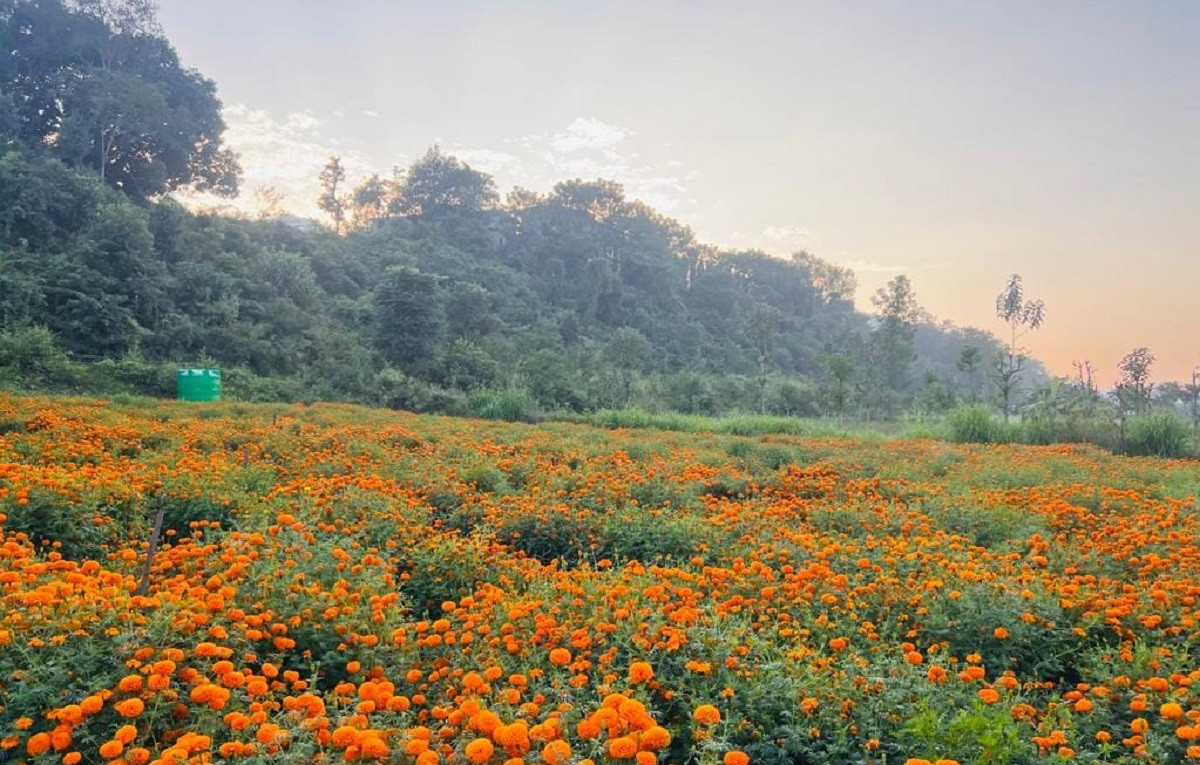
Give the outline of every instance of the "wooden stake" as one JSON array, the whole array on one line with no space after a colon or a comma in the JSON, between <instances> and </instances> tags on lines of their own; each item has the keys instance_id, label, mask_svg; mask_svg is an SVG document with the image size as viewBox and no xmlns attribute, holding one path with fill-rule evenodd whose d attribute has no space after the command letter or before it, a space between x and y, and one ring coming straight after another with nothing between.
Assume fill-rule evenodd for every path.
<instances>
[{"instance_id":1,"label":"wooden stake","mask_svg":"<svg viewBox=\"0 0 1200 765\"><path fill-rule=\"evenodd\" d=\"M158 548L166 509L165 505L161 505L156 516L150 540L148 552L142 577L136 591L136 595L147 595L152 564Z\"/></svg>"}]
</instances>

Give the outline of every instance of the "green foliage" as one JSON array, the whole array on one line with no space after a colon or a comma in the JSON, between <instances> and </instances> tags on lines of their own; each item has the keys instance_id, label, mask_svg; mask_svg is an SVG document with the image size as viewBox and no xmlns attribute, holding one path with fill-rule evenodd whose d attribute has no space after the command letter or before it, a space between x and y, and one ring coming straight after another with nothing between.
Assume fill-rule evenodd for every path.
<instances>
[{"instance_id":1,"label":"green foliage","mask_svg":"<svg viewBox=\"0 0 1200 765\"><path fill-rule=\"evenodd\" d=\"M496 531L496 538L517 549L545 563L559 561L568 566L604 560L623 562L634 560L647 564L658 562L681 562L697 554L705 544L711 544L715 538L711 528L705 525L702 519L691 515L676 515L674 510L660 510L649 512L629 507L611 511L597 517L564 513L552 513L549 517L529 515L507 522Z\"/></svg>"},{"instance_id":2,"label":"green foliage","mask_svg":"<svg viewBox=\"0 0 1200 765\"><path fill-rule=\"evenodd\" d=\"M541 414L536 402L526 390L509 388L501 390L482 390L471 394L455 410L455 414L468 417L516 422L535 422L541 419Z\"/></svg>"},{"instance_id":3,"label":"green foliage","mask_svg":"<svg viewBox=\"0 0 1200 765\"><path fill-rule=\"evenodd\" d=\"M232 195L236 190L239 170L235 156L221 144L224 126L214 84L192 69L182 66L169 42L163 38L150 5L126 6L136 11L115 17L93 12L95 5L46 0L8 3L0 29L0 47L7 53L0 61L0 91L7 94L4 119L6 131L28 146L43 148L68 165L95 171L104 182L139 200L171 190L189 188Z\"/></svg>"},{"instance_id":4,"label":"green foliage","mask_svg":"<svg viewBox=\"0 0 1200 765\"><path fill-rule=\"evenodd\" d=\"M714 536L710 527L700 517L675 515L673 511L645 512L635 508L616 511L606 515L598 533L598 540L595 553L599 558L620 561L636 560L645 563L662 562L667 563L685 561L700 552L702 545L713 542Z\"/></svg>"},{"instance_id":5,"label":"green foliage","mask_svg":"<svg viewBox=\"0 0 1200 765\"><path fill-rule=\"evenodd\" d=\"M105 544L109 541L109 535L104 527L93 522L92 514L51 492L37 491L30 493L26 504L6 500L0 507L7 518L3 527L10 533L25 533L36 546L59 551L65 558L76 560L90 559L103 561Z\"/></svg>"},{"instance_id":6,"label":"green foliage","mask_svg":"<svg viewBox=\"0 0 1200 765\"><path fill-rule=\"evenodd\" d=\"M53 334L45 327L23 326L0 332L0 385L28 387L55 390L69 375L69 363L66 355Z\"/></svg>"},{"instance_id":7,"label":"green foliage","mask_svg":"<svg viewBox=\"0 0 1200 765\"><path fill-rule=\"evenodd\" d=\"M425 540L406 550L401 564L402 594L418 616L423 618L441 614L441 604L448 600L457 600L474 592L478 585L485 582L497 582L501 572L488 565L486 543L473 537L463 541L455 542L442 538Z\"/></svg>"},{"instance_id":8,"label":"green foliage","mask_svg":"<svg viewBox=\"0 0 1200 765\"><path fill-rule=\"evenodd\" d=\"M1011 440L1011 433L1004 423L997 419L989 406L974 404L957 408L948 413L945 420L948 439L957 443L1005 443Z\"/></svg>"},{"instance_id":9,"label":"green foliage","mask_svg":"<svg viewBox=\"0 0 1200 765\"><path fill-rule=\"evenodd\" d=\"M430 358L436 348L444 327L444 318L438 281L435 277L408 267L394 267L386 272L374 295L376 318L377 344L387 359L403 367L414 367Z\"/></svg>"},{"instance_id":10,"label":"green foliage","mask_svg":"<svg viewBox=\"0 0 1200 765\"><path fill-rule=\"evenodd\" d=\"M1133 455L1177 458L1197 454L1194 447L1191 430L1187 422L1167 412L1157 412L1146 416L1133 419L1128 423L1125 446L1127 453Z\"/></svg>"}]
</instances>

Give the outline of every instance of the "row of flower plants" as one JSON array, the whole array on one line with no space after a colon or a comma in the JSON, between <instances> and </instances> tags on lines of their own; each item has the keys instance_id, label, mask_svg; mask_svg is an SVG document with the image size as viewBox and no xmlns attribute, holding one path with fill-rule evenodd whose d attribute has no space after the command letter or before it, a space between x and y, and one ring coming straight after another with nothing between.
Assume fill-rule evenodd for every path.
<instances>
[{"instance_id":1,"label":"row of flower plants","mask_svg":"<svg viewBox=\"0 0 1200 765\"><path fill-rule=\"evenodd\" d=\"M1200 762L1200 464L1118 457L1084 447L955 446L925 441L731 437L490 423L334 406L195 405L0 396L0 762L79 764L352 762L589 765L856 763L864 765ZM157 520L162 544L149 554Z\"/></svg>"}]
</instances>

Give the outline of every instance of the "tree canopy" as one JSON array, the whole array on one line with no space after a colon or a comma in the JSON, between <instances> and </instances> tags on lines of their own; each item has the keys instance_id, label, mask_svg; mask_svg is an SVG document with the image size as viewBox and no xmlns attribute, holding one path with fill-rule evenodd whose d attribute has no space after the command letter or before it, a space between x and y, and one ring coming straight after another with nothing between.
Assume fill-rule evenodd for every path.
<instances>
[{"instance_id":1,"label":"tree canopy","mask_svg":"<svg viewBox=\"0 0 1200 765\"><path fill-rule=\"evenodd\" d=\"M145 0L0 0L0 89L0 130L6 141L44 149L69 166L94 171L106 183L138 200L185 188L225 195L236 194L239 171L236 157L223 144L224 123L213 82L182 66L174 49L162 35L153 15L153 6Z\"/></svg>"}]
</instances>

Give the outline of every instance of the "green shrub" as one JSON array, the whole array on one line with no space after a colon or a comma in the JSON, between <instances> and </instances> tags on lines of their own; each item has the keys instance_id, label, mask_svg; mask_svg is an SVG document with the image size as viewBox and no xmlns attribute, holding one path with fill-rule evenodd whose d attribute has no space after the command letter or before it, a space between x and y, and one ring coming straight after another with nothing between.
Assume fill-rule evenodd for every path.
<instances>
[{"instance_id":1,"label":"green shrub","mask_svg":"<svg viewBox=\"0 0 1200 765\"><path fill-rule=\"evenodd\" d=\"M636 507L608 514L601 525L596 553L598 557L621 561L635 560L647 564L659 561L669 562L686 560L700 551L702 543L711 542L710 528L696 517L674 515L667 511L652 513Z\"/></svg>"},{"instance_id":2,"label":"green shrub","mask_svg":"<svg viewBox=\"0 0 1200 765\"><path fill-rule=\"evenodd\" d=\"M1131 455L1176 458L1188 456L1190 452L1190 427L1185 421L1167 412L1158 412L1147 416L1131 420L1128 424L1125 446L1126 453Z\"/></svg>"},{"instance_id":3,"label":"green shrub","mask_svg":"<svg viewBox=\"0 0 1200 765\"><path fill-rule=\"evenodd\" d=\"M385 368L375 375L371 391L368 399L371 404L388 408L419 412L440 412L449 410L461 404L460 395L406 374L393 368Z\"/></svg>"},{"instance_id":4,"label":"green shrub","mask_svg":"<svg viewBox=\"0 0 1200 765\"><path fill-rule=\"evenodd\" d=\"M542 417L534 398L524 389L511 388L502 390L485 390L472 393L454 412L462 416L516 422L538 422Z\"/></svg>"},{"instance_id":5,"label":"green shrub","mask_svg":"<svg viewBox=\"0 0 1200 765\"><path fill-rule=\"evenodd\" d=\"M480 493L498 493L509 489L505 473L493 465L477 465L468 468L461 473L462 480Z\"/></svg>"},{"instance_id":6,"label":"green shrub","mask_svg":"<svg viewBox=\"0 0 1200 765\"><path fill-rule=\"evenodd\" d=\"M502 572L489 562L486 542L476 537L453 539L434 537L405 550L400 565L402 576L401 593L419 618L427 618L441 614L441 603L450 600L458 600L473 593L482 582L497 582Z\"/></svg>"},{"instance_id":7,"label":"green shrub","mask_svg":"<svg viewBox=\"0 0 1200 765\"><path fill-rule=\"evenodd\" d=\"M179 538L191 535L191 523L201 521L216 522L222 530L234 527L233 516L233 506L210 497L198 496L174 495L167 493L160 493L151 497L148 502L147 518L154 518L159 510L163 511L163 534L173 530Z\"/></svg>"},{"instance_id":8,"label":"green shrub","mask_svg":"<svg viewBox=\"0 0 1200 765\"><path fill-rule=\"evenodd\" d=\"M48 328L37 326L15 327L0 333L0 384L25 389L69 390L74 387L75 380L74 369L54 334Z\"/></svg>"},{"instance_id":9,"label":"green shrub","mask_svg":"<svg viewBox=\"0 0 1200 765\"><path fill-rule=\"evenodd\" d=\"M303 381L297 378L279 377L262 377L244 369L228 369L223 372L222 383L222 397L232 400L252 402L274 402L305 401L309 393L308 388Z\"/></svg>"},{"instance_id":10,"label":"green shrub","mask_svg":"<svg viewBox=\"0 0 1200 765\"><path fill-rule=\"evenodd\" d=\"M27 503L23 505L13 501L0 504L0 511L8 516L2 529L9 534L25 533L34 545L47 550L58 550L66 559L79 560L89 559L104 560L105 543L110 541L105 526L99 526L93 522L90 514L54 493L39 491L30 492Z\"/></svg>"},{"instance_id":11,"label":"green shrub","mask_svg":"<svg viewBox=\"0 0 1200 765\"><path fill-rule=\"evenodd\" d=\"M86 392L98 394L131 394L161 398L174 398L176 394L176 365L148 362L138 359L129 358L120 360L103 359L93 363L78 365L79 387Z\"/></svg>"},{"instance_id":12,"label":"green shrub","mask_svg":"<svg viewBox=\"0 0 1200 765\"><path fill-rule=\"evenodd\" d=\"M974 404L953 409L946 417L945 423L949 440L959 443L1001 443L1009 440L1003 423L997 419L990 408L981 404Z\"/></svg>"},{"instance_id":13,"label":"green shrub","mask_svg":"<svg viewBox=\"0 0 1200 765\"><path fill-rule=\"evenodd\" d=\"M589 557L595 540L595 526L587 518L567 513L555 513L550 518L534 515L525 515L507 522L496 531L496 539L546 564L557 560L568 566L572 566Z\"/></svg>"}]
</instances>

